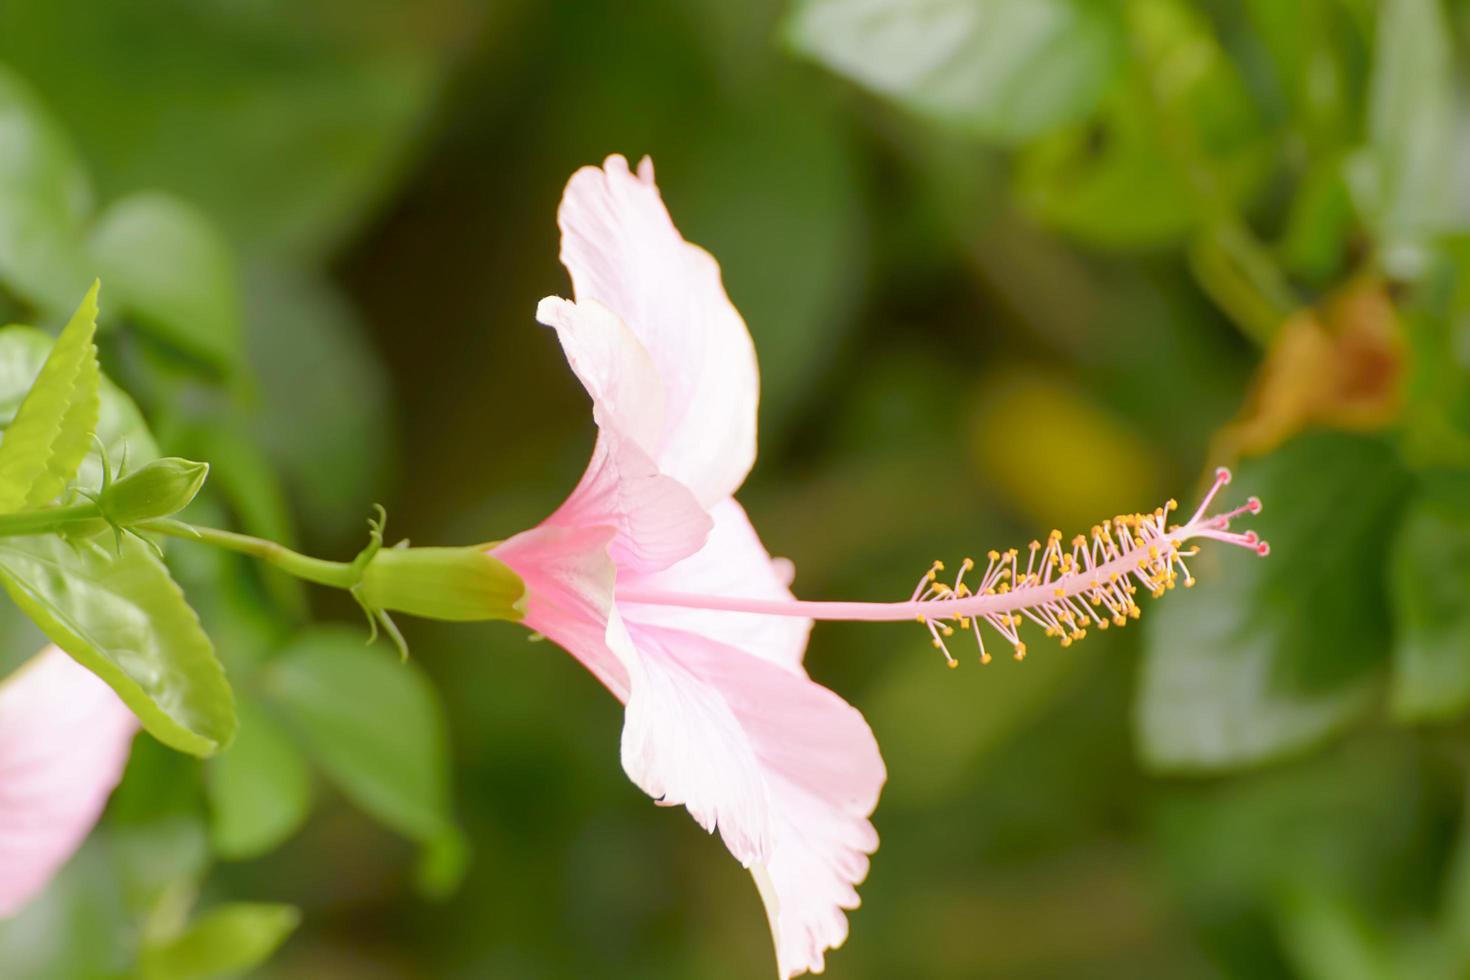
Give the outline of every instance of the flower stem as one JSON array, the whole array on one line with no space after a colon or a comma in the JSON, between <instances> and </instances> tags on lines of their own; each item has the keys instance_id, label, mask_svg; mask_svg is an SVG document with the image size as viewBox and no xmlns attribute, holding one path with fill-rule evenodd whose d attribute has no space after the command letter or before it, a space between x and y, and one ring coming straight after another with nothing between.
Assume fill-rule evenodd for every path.
<instances>
[{"instance_id":1,"label":"flower stem","mask_svg":"<svg viewBox=\"0 0 1470 980\"><path fill-rule=\"evenodd\" d=\"M275 542L230 531L193 525L170 519L150 521L136 526L136 530L161 534L182 539L195 541L254 557L299 579L335 588L352 589L361 578L361 568L355 563L330 561L303 555Z\"/></svg>"},{"instance_id":2,"label":"flower stem","mask_svg":"<svg viewBox=\"0 0 1470 980\"><path fill-rule=\"evenodd\" d=\"M0 537L21 536L64 532L72 526L101 518L100 510L95 502L87 501L67 506L0 514Z\"/></svg>"}]
</instances>

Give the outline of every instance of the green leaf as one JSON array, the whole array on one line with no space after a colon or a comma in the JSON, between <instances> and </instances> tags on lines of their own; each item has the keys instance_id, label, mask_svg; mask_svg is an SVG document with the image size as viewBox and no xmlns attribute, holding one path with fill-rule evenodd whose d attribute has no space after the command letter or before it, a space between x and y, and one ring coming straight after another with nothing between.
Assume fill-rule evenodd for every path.
<instances>
[{"instance_id":1,"label":"green leaf","mask_svg":"<svg viewBox=\"0 0 1470 980\"><path fill-rule=\"evenodd\" d=\"M1393 545L1390 570L1390 593L1396 628L1391 706L1396 717L1408 721L1441 720L1458 716L1470 706L1470 508L1462 497L1456 507L1420 498L1412 507Z\"/></svg>"},{"instance_id":2,"label":"green leaf","mask_svg":"<svg viewBox=\"0 0 1470 980\"><path fill-rule=\"evenodd\" d=\"M272 851L298 830L309 814L312 803L312 787L309 768L299 749L268 712L246 700L241 704L239 732L229 749L210 761L205 771L212 817L211 834L215 851L223 858L239 860L253 858Z\"/></svg>"},{"instance_id":3,"label":"green leaf","mask_svg":"<svg viewBox=\"0 0 1470 980\"><path fill-rule=\"evenodd\" d=\"M141 916L182 914L191 902L210 864L209 844L204 820L200 770L195 762L151 739L136 740L125 776L109 804L106 828L109 850L130 906Z\"/></svg>"},{"instance_id":4,"label":"green leaf","mask_svg":"<svg viewBox=\"0 0 1470 980\"><path fill-rule=\"evenodd\" d=\"M1170 905L1213 939L1211 954L1233 962L1225 977L1282 977L1299 975L1241 962L1251 957L1256 920L1280 910L1282 899L1297 889L1308 888L1346 900L1361 908L1379 908L1382 897L1404 887L1405 874L1418 875L1424 820L1438 820L1439 801L1428 790L1416 761L1419 751L1409 738L1361 737L1292 763L1232 779L1155 783L1153 834L1162 869L1170 885ZM1279 962L1280 951L1272 948L1268 963Z\"/></svg>"},{"instance_id":5,"label":"green leaf","mask_svg":"<svg viewBox=\"0 0 1470 980\"><path fill-rule=\"evenodd\" d=\"M157 458L157 447L136 405L131 398L104 376L100 386L100 414L96 432L115 468L126 454L130 467ZM12 326L0 329L0 423L7 423L12 419L53 347L53 339L30 327ZM76 476L79 486L94 488L100 487L102 468L101 454L93 443Z\"/></svg>"},{"instance_id":6,"label":"green leaf","mask_svg":"<svg viewBox=\"0 0 1470 980\"><path fill-rule=\"evenodd\" d=\"M1128 6L1137 51L1124 84L1112 88L1097 120L1063 130L1029 147L1021 160L1017 188L1021 200L1046 223L1091 244L1116 249L1148 247L1177 242L1218 207L1233 208L1248 200L1270 169L1271 148L1245 85L1198 12L1178 0L1140 0Z\"/></svg>"},{"instance_id":7,"label":"green leaf","mask_svg":"<svg viewBox=\"0 0 1470 980\"><path fill-rule=\"evenodd\" d=\"M221 980L245 975L268 959L299 925L301 915L296 908L288 905L257 903L231 903L214 907L197 918L182 934L164 943L145 946L140 959L139 980Z\"/></svg>"},{"instance_id":8,"label":"green leaf","mask_svg":"<svg viewBox=\"0 0 1470 980\"><path fill-rule=\"evenodd\" d=\"M1381 936L1377 935L1360 912L1339 895L1310 885L1289 888L1280 905L1278 919L1287 953L1304 980L1394 980L1389 951Z\"/></svg>"},{"instance_id":9,"label":"green leaf","mask_svg":"<svg viewBox=\"0 0 1470 980\"><path fill-rule=\"evenodd\" d=\"M0 584L51 640L113 687L156 739L181 751L203 756L214 754L232 739L236 724L233 695L209 640L177 585L150 546L132 537L123 537L117 550L96 540L69 541L48 536L0 540Z\"/></svg>"},{"instance_id":10,"label":"green leaf","mask_svg":"<svg viewBox=\"0 0 1470 980\"><path fill-rule=\"evenodd\" d=\"M1427 260L1426 239L1438 233L1470 223L1470 199L1461 190L1463 168L1456 153L1457 117L1452 34L1440 0L1386 0L1379 7L1368 109L1368 143L1354 160L1350 178L1359 207L1380 238L1384 264L1395 275L1412 279L1422 272Z\"/></svg>"},{"instance_id":11,"label":"green leaf","mask_svg":"<svg viewBox=\"0 0 1470 980\"><path fill-rule=\"evenodd\" d=\"M89 279L80 230L92 206L87 176L69 142L27 86L4 66L0 66L0 284L45 313L62 313L70 307Z\"/></svg>"},{"instance_id":12,"label":"green leaf","mask_svg":"<svg viewBox=\"0 0 1470 980\"><path fill-rule=\"evenodd\" d=\"M130 317L140 329L164 343L202 361L224 375L237 370L241 360L241 299L234 258L229 246L202 213L167 194L147 193L124 198L111 205L97 220L88 241L99 273L116 295L115 308Z\"/></svg>"},{"instance_id":13,"label":"green leaf","mask_svg":"<svg viewBox=\"0 0 1470 980\"><path fill-rule=\"evenodd\" d=\"M1389 651L1388 613L1383 593L1386 541L1407 490L1407 477L1393 451L1379 441L1340 434L1320 433L1298 438L1271 456L1242 464L1232 487L1262 498L1265 510L1251 523L1272 546L1270 557L1262 558L1247 550L1204 542L1205 552L1190 564L1199 582L1192 590L1171 592L1149 616L1136 721L1140 752L1149 766L1169 770L1217 770L1253 764L1299 749L1344 727L1373 703L1376 676Z\"/></svg>"},{"instance_id":14,"label":"green leaf","mask_svg":"<svg viewBox=\"0 0 1470 980\"><path fill-rule=\"evenodd\" d=\"M382 646L365 646L363 632L345 628L319 628L306 631L266 670L265 688L299 732L313 758L347 797L388 826L421 844L436 841L453 825L450 809L448 739L441 703L429 680L413 662L404 663Z\"/></svg>"},{"instance_id":15,"label":"green leaf","mask_svg":"<svg viewBox=\"0 0 1470 980\"><path fill-rule=\"evenodd\" d=\"M1340 0L1298 0L1289 4L1270 0L1248 0L1245 4L1252 25L1271 58L1279 94L1291 116L1292 129L1305 141L1309 154L1334 156L1356 135L1366 72L1366 44Z\"/></svg>"},{"instance_id":16,"label":"green leaf","mask_svg":"<svg viewBox=\"0 0 1470 980\"><path fill-rule=\"evenodd\" d=\"M93 340L96 328L98 283L94 284L62 332L0 441L0 513L51 503L72 480L91 447L100 412L100 377Z\"/></svg>"},{"instance_id":17,"label":"green leaf","mask_svg":"<svg viewBox=\"0 0 1470 980\"><path fill-rule=\"evenodd\" d=\"M1125 43L1118 3L1105 0L799 0L785 26L785 38L797 50L845 76L925 116L1000 143L1013 144L1087 116L1099 103L1125 57Z\"/></svg>"},{"instance_id":18,"label":"green leaf","mask_svg":"<svg viewBox=\"0 0 1470 980\"><path fill-rule=\"evenodd\" d=\"M464 834L457 828L450 827L425 843L415 873L415 880L420 893L431 899L442 900L451 896L458 888L469 866L470 850Z\"/></svg>"},{"instance_id":19,"label":"green leaf","mask_svg":"<svg viewBox=\"0 0 1470 980\"><path fill-rule=\"evenodd\" d=\"M441 78L434 45L453 37L427 26L453 16L434 0L405 9L320 6L273 0L242 6L159 0L143 5L98 5L90 0L49 0L45 3L0 5L0 58L44 90L57 118L70 128L108 198L150 187L178 194L211 215L234 243L250 254L320 257L343 240L384 193L401 166Z\"/></svg>"}]
</instances>

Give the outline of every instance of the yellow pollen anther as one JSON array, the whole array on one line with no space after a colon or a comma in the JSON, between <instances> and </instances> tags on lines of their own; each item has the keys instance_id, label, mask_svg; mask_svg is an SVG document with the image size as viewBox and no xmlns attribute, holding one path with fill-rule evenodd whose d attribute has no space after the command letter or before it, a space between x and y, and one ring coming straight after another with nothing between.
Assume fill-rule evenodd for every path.
<instances>
[{"instance_id":1,"label":"yellow pollen anther","mask_svg":"<svg viewBox=\"0 0 1470 980\"><path fill-rule=\"evenodd\" d=\"M1043 539L1030 541L1027 565L1021 567L1018 548L985 551L989 564L973 585L963 580L978 565L972 556L962 558L952 583L940 581L946 563L934 560L913 596L916 605L939 601L934 617L920 613L914 618L930 630L934 646L942 651L949 668L958 666L943 638L954 637L956 630L976 633L981 664L992 662L981 632L993 628L1013 647L1015 660L1023 660L1027 652L1021 629L1028 619L1065 648L1085 638L1094 623L1099 630L1122 628L1141 617L1139 589L1157 599L1180 584L1192 589L1196 581L1184 564L1201 549L1184 550L1182 535L1209 536L1229 528L1229 519L1239 513L1260 508L1255 503L1198 525L1168 524L1168 515L1179 509L1179 502L1172 498L1153 510L1118 515L1091 526L1090 535L1077 534L1064 542L1061 529L1051 529ZM959 611L972 604L989 612L963 614Z\"/></svg>"}]
</instances>

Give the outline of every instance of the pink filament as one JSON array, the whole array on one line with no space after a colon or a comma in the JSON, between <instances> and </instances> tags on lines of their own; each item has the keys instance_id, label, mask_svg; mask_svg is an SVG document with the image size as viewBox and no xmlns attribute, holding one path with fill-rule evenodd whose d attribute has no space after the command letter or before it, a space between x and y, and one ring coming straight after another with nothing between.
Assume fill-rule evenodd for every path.
<instances>
[{"instance_id":1,"label":"pink filament","mask_svg":"<svg viewBox=\"0 0 1470 980\"><path fill-rule=\"evenodd\" d=\"M865 602L780 600L648 590L619 590L619 602L827 620L880 621L929 620L968 618L977 619L996 614L1009 613L1084 596L1113 578L1128 579L1146 559L1170 561L1190 538L1205 538L1247 548L1265 557L1270 547L1253 532L1237 533L1227 531L1231 520L1245 513L1260 513L1261 502L1253 496L1243 505L1225 513L1207 516L1205 512L1221 488L1230 482L1230 472L1223 467L1217 470L1215 481L1187 525L1171 528L1160 538L1138 538L1133 546L1109 561L1047 581L1000 593L968 595L961 597L877 603ZM1150 559L1150 548L1160 557Z\"/></svg>"}]
</instances>

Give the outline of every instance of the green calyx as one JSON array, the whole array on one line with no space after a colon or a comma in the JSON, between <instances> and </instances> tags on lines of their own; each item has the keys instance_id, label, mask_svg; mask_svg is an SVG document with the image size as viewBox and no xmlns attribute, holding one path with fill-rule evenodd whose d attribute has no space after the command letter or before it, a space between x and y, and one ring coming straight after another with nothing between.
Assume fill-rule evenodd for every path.
<instances>
[{"instance_id":1,"label":"green calyx","mask_svg":"<svg viewBox=\"0 0 1470 980\"><path fill-rule=\"evenodd\" d=\"M204 484L209 472L209 464L175 457L169 457L151 461L133 472L113 480L97 495L96 502L102 518L114 527L127 528L146 521L167 518L182 510L192 501Z\"/></svg>"},{"instance_id":2,"label":"green calyx","mask_svg":"<svg viewBox=\"0 0 1470 980\"><path fill-rule=\"evenodd\" d=\"M361 579L354 592L368 608L402 612L424 618L448 621L521 620L525 613L525 586L523 580L505 564L488 554L484 546L458 547L405 547L383 548L374 553L363 569Z\"/></svg>"}]
</instances>

